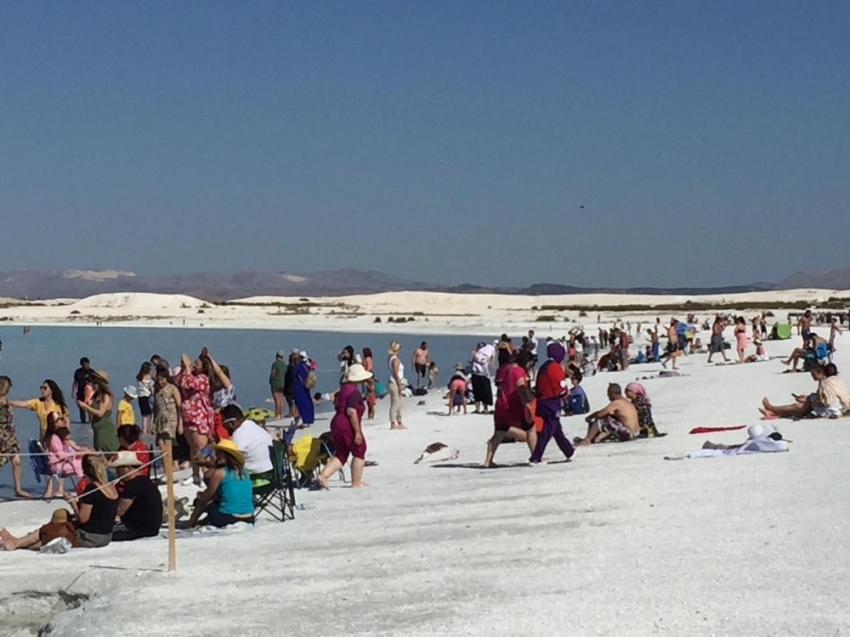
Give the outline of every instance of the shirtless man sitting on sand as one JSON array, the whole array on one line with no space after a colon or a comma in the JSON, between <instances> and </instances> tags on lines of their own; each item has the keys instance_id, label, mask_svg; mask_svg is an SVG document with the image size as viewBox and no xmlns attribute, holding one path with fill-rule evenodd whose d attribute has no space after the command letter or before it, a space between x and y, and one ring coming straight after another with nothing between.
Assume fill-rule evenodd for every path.
<instances>
[{"instance_id":1,"label":"shirtless man sitting on sand","mask_svg":"<svg viewBox=\"0 0 850 637\"><path fill-rule=\"evenodd\" d=\"M798 372L798 366L800 361L805 359L807 352L814 352L819 344L823 343L828 345L828 341L816 334L812 333L809 336L810 347L806 348L795 348L792 352L788 359L782 362L785 366L793 364L793 366L790 370L786 370L786 372Z\"/></svg>"},{"instance_id":2,"label":"shirtless man sitting on sand","mask_svg":"<svg viewBox=\"0 0 850 637\"><path fill-rule=\"evenodd\" d=\"M584 446L600 442L612 436L621 442L637 439L640 431L637 411L631 401L623 396L622 389L619 384L613 383L609 385L607 394L610 402L606 407L589 415L586 420L589 426L586 438L575 441L577 445Z\"/></svg>"}]
</instances>

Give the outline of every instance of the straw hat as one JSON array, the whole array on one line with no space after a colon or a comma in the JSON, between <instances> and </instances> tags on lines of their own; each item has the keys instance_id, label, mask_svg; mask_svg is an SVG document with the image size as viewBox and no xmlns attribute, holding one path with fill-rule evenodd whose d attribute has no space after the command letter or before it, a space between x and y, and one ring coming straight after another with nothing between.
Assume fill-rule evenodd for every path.
<instances>
[{"instance_id":1,"label":"straw hat","mask_svg":"<svg viewBox=\"0 0 850 637\"><path fill-rule=\"evenodd\" d=\"M103 384L108 385L110 381L110 376L108 372L104 370L99 370L95 371L89 371L89 378L94 381Z\"/></svg>"},{"instance_id":2,"label":"straw hat","mask_svg":"<svg viewBox=\"0 0 850 637\"><path fill-rule=\"evenodd\" d=\"M124 386L123 393L129 397L134 399L138 398L138 393L137 388L131 385Z\"/></svg>"},{"instance_id":3,"label":"straw hat","mask_svg":"<svg viewBox=\"0 0 850 637\"><path fill-rule=\"evenodd\" d=\"M345 382L350 383L359 383L371 379L373 376L372 372L366 371L362 364L355 363L350 366L345 378Z\"/></svg>"},{"instance_id":4,"label":"straw hat","mask_svg":"<svg viewBox=\"0 0 850 637\"><path fill-rule=\"evenodd\" d=\"M140 467L143 463L138 458L135 452L131 451L119 451L116 456L115 460L108 465L112 468L125 467Z\"/></svg>"},{"instance_id":5,"label":"straw hat","mask_svg":"<svg viewBox=\"0 0 850 637\"><path fill-rule=\"evenodd\" d=\"M239 449L235 442L229 439L224 439L212 447L215 449L223 452L234 458L240 465L244 465L245 461L244 453Z\"/></svg>"},{"instance_id":6,"label":"straw hat","mask_svg":"<svg viewBox=\"0 0 850 637\"><path fill-rule=\"evenodd\" d=\"M392 341L389 347L388 352L390 355L394 355L398 353L401 349L401 344L397 341Z\"/></svg>"},{"instance_id":7,"label":"straw hat","mask_svg":"<svg viewBox=\"0 0 850 637\"><path fill-rule=\"evenodd\" d=\"M52 515L51 522L59 524L63 523L67 523L69 520L69 515L67 509L56 509Z\"/></svg>"}]
</instances>

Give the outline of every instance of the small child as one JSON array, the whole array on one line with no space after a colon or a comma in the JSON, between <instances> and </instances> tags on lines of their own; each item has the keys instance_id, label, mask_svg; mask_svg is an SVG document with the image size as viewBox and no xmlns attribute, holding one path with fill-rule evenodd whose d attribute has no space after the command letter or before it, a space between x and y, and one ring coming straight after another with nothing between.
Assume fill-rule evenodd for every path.
<instances>
[{"instance_id":1,"label":"small child","mask_svg":"<svg viewBox=\"0 0 850 637\"><path fill-rule=\"evenodd\" d=\"M439 370L435 362L431 361L428 367L429 380L427 388L430 390L434 388L436 379L439 373Z\"/></svg>"},{"instance_id":2,"label":"small child","mask_svg":"<svg viewBox=\"0 0 850 637\"><path fill-rule=\"evenodd\" d=\"M569 416L583 414L589 412L589 403L585 391L580 385L583 379L583 374L579 371L574 371L570 379L572 386L568 394L565 409L565 415Z\"/></svg>"},{"instance_id":3,"label":"small child","mask_svg":"<svg viewBox=\"0 0 850 637\"><path fill-rule=\"evenodd\" d=\"M123 389L124 395L118 404L117 411L117 426L120 427L124 425L136 425L135 413L133 403L137 396L137 389L133 386L127 386Z\"/></svg>"}]
</instances>

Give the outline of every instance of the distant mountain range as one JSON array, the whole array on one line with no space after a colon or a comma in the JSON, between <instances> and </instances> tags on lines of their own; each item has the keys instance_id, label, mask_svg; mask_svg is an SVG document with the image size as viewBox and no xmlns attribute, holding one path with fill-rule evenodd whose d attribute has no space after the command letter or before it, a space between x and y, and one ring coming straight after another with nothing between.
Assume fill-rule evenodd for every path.
<instances>
[{"instance_id":1,"label":"distant mountain range","mask_svg":"<svg viewBox=\"0 0 850 637\"><path fill-rule=\"evenodd\" d=\"M257 296L335 296L396 291L436 291L458 293L493 293L535 295L565 295L595 293L624 293L654 295L679 295L728 294L801 288L850 289L850 268L825 272L798 272L778 283L761 283L713 288L596 288L540 283L524 288L492 288L467 284L450 287L405 280L378 272L348 269L301 274L248 270L229 275L203 273L165 276L138 275L131 272L113 271L60 270L41 271L27 270L0 272L0 296L32 300L62 298L81 298L97 294L121 292L138 292L184 294L211 301L218 301Z\"/></svg>"}]
</instances>

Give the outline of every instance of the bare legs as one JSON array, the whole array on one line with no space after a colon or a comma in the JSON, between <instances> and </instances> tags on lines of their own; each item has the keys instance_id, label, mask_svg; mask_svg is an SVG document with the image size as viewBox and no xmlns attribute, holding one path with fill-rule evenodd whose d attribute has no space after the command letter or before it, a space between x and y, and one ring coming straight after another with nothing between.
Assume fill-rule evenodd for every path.
<instances>
[{"instance_id":1,"label":"bare legs","mask_svg":"<svg viewBox=\"0 0 850 637\"><path fill-rule=\"evenodd\" d=\"M452 415L455 407L455 397L456 395L460 396L464 415L468 414L467 413L467 402L465 394L463 391L457 391L453 389L450 392L448 400L448 415Z\"/></svg>"},{"instance_id":2,"label":"bare legs","mask_svg":"<svg viewBox=\"0 0 850 637\"><path fill-rule=\"evenodd\" d=\"M12 535L5 529L0 529L0 543L7 551L11 551L21 549L26 549L37 550L41 548L41 543L39 540L39 530L34 531L26 535L19 538Z\"/></svg>"},{"instance_id":3,"label":"bare legs","mask_svg":"<svg viewBox=\"0 0 850 637\"><path fill-rule=\"evenodd\" d=\"M27 499L31 498L31 494L23 490L22 485L22 468L20 456L12 456L12 464L13 480L15 493L18 497Z\"/></svg>"},{"instance_id":4,"label":"bare legs","mask_svg":"<svg viewBox=\"0 0 850 637\"><path fill-rule=\"evenodd\" d=\"M283 404L284 402L283 393L278 391L273 390L272 395L275 407L275 419L283 419Z\"/></svg>"},{"instance_id":5,"label":"bare legs","mask_svg":"<svg viewBox=\"0 0 850 637\"><path fill-rule=\"evenodd\" d=\"M201 449L207 445L209 440L208 436L199 433L191 429L189 432L188 438L190 449L190 453L192 468L192 479L197 485L200 481L200 468L196 463L195 458Z\"/></svg>"},{"instance_id":6,"label":"bare legs","mask_svg":"<svg viewBox=\"0 0 850 637\"><path fill-rule=\"evenodd\" d=\"M328 482L330 478L342 468L343 464L337 457L332 457L327 463L317 479L323 490L329 490ZM364 466L365 468L365 460L360 458L352 458L351 465L351 488L361 488L369 486L362 481Z\"/></svg>"},{"instance_id":7,"label":"bare legs","mask_svg":"<svg viewBox=\"0 0 850 637\"><path fill-rule=\"evenodd\" d=\"M812 410L811 398L807 397L802 400L789 405L772 405L765 397L762 402L763 407L758 410L764 415L768 416L772 414L780 418L797 418L807 416Z\"/></svg>"},{"instance_id":8,"label":"bare legs","mask_svg":"<svg viewBox=\"0 0 850 637\"><path fill-rule=\"evenodd\" d=\"M499 466L493 462L495 453L501 443L509 436L521 442L526 442L532 455L537 444L537 434L533 427L530 431L525 431L517 427L510 427L507 431L497 430L487 444L487 450L484 463L484 468L495 468Z\"/></svg>"},{"instance_id":9,"label":"bare legs","mask_svg":"<svg viewBox=\"0 0 850 637\"><path fill-rule=\"evenodd\" d=\"M804 351L800 348L795 348L787 360L781 362L786 366L793 363L792 369L790 371L796 372L799 364L800 359L804 357Z\"/></svg>"}]
</instances>

